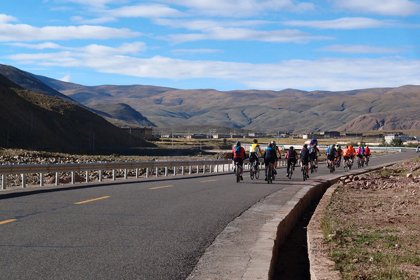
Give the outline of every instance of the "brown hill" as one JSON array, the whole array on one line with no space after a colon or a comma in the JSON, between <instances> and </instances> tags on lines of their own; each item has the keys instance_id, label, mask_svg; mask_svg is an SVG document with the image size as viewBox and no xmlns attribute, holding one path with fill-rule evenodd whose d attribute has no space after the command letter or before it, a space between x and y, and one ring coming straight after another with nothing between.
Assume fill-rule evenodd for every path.
<instances>
[{"instance_id":1,"label":"brown hill","mask_svg":"<svg viewBox=\"0 0 420 280\"><path fill-rule=\"evenodd\" d=\"M261 131L290 131L301 132L331 130L353 130L401 129L410 128L420 130L419 123L420 119L417 113L420 106L420 86L405 86L394 88L377 88L335 92L325 91L304 91L292 89L277 91L262 90L220 91L210 89L192 90L182 90L171 88L139 85L121 86L108 85L96 86L86 86L63 82L45 77L36 76L37 79L86 106L113 122L121 125L156 126L160 128L215 127Z\"/></svg>"},{"instance_id":2,"label":"brown hill","mask_svg":"<svg viewBox=\"0 0 420 280\"><path fill-rule=\"evenodd\" d=\"M82 152L108 152L126 149L131 145L149 145L144 140L132 138L126 133L95 114L75 104L56 97L33 92L23 89L6 78L0 75L0 118L0 146L55 151Z\"/></svg>"},{"instance_id":3,"label":"brown hill","mask_svg":"<svg viewBox=\"0 0 420 280\"><path fill-rule=\"evenodd\" d=\"M382 125L382 129L394 128L399 129L409 128L420 129L418 114L408 118L406 111L414 112L418 110L420 97L420 86L407 86L396 88L371 89L339 92L309 92L293 90L273 91L232 91L224 92L213 90L176 90L172 89L162 92L148 92L138 87L137 92L125 93L124 89L117 86L109 86L109 92L104 85L100 90L93 87L89 87L90 93L79 99L81 92L87 92L81 89L63 90L62 92L90 107L95 107L99 102L112 104L118 101L128 104L159 127L181 127L203 125L246 129L261 131L270 131L283 130L299 132L336 129L351 130L361 130L380 129L379 125L354 126L359 122L359 116L381 113L385 116L392 116L394 125ZM103 94L99 100L97 94ZM391 123L385 118L387 124Z\"/></svg>"}]
</instances>

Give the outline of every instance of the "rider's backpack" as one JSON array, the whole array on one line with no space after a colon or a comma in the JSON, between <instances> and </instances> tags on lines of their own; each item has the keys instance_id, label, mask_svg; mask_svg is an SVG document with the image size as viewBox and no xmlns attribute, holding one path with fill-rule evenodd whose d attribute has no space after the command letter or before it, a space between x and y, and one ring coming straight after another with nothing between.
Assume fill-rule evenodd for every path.
<instances>
[{"instance_id":1,"label":"rider's backpack","mask_svg":"<svg viewBox=\"0 0 420 280\"><path fill-rule=\"evenodd\" d=\"M241 150L241 146L235 146L234 151L235 149L235 157L239 157L240 155Z\"/></svg>"}]
</instances>

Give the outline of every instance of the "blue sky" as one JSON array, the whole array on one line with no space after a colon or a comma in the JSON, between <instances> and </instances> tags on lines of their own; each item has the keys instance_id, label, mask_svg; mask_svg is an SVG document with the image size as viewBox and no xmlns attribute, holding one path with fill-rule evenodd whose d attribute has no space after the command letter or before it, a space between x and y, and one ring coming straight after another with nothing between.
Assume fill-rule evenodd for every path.
<instances>
[{"instance_id":1,"label":"blue sky","mask_svg":"<svg viewBox=\"0 0 420 280\"><path fill-rule=\"evenodd\" d=\"M210 88L221 90L244 89L259 89L278 90L289 88L308 90L344 90L375 87L391 87L409 84L420 84L420 1L408 0L326 0L322 1L262 0L170 0L144 1L118 0L25 0L25 1L0 1L0 63L8 64L33 73L85 85L114 84L143 84L187 89Z\"/></svg>"}]
</instances>

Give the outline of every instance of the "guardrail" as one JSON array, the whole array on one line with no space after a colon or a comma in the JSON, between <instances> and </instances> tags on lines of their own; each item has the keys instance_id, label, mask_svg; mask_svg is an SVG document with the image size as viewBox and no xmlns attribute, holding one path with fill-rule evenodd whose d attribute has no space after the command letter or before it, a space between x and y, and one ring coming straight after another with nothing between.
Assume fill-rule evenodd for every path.
<instances>
[{"instance_id":1,"label":"guardrail","mask_svg":"<svg viewBox=\"0 0 420 280\"><path fill-rule=\"evenodd\" d=\"M227 159L225 160L171 161L152 161L130 162L110 162L67 164L22 164L0 165L0 190L5 190L7 185L8 177L14 175L19 177L21 187L26 188L28 184L27 176L31 174L32 185L37 185L42 186L48 184L57 186L61 184L65 184L88 183L94 181L102 182L105 178L115 182L119 176L128 179L148 178L151 176L160 177L158 176L181 175L185 175L213 173L227 173L232 171L234 166L231 160ZM247 159L244 164L244 170L250 170L250 165ZM285 166L285 161L280 161L279 166ZM60 179L60 175L66 177ZM46 182L46 176L49 180Z\"/></svg>"}]
</instances>

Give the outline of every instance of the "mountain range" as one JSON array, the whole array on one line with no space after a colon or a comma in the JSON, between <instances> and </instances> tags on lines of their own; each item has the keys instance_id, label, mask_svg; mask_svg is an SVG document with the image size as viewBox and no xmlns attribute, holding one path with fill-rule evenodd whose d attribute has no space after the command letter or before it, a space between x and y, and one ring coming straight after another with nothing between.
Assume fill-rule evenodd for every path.
<instances>
[{"instance_id":1,"label":"mountain range","mask_svg":"<svg viewBox=\"0 0 420 280\"><path fill-rule=\"evenodd\" d=\"M264 132L284 131L303 132L334 130L346 131L395 130L420 130L420 86L409 85L393 88L374 88L335 92L331 91L307 91L288 89L278 91L262 90L247 90L219 91L212 89L185 90L165 87L138 85L119 86L115 85L86 86L64 82L42 76L38 76L25 72L27 76L35 78L56 92L81 104L92 111L119 126L143 126L175 129L179 127L212 127L242 129ZM24 88L33 89L31 83L18 83L23 79L9 78Z\"/></svg>"}]
</instances>

